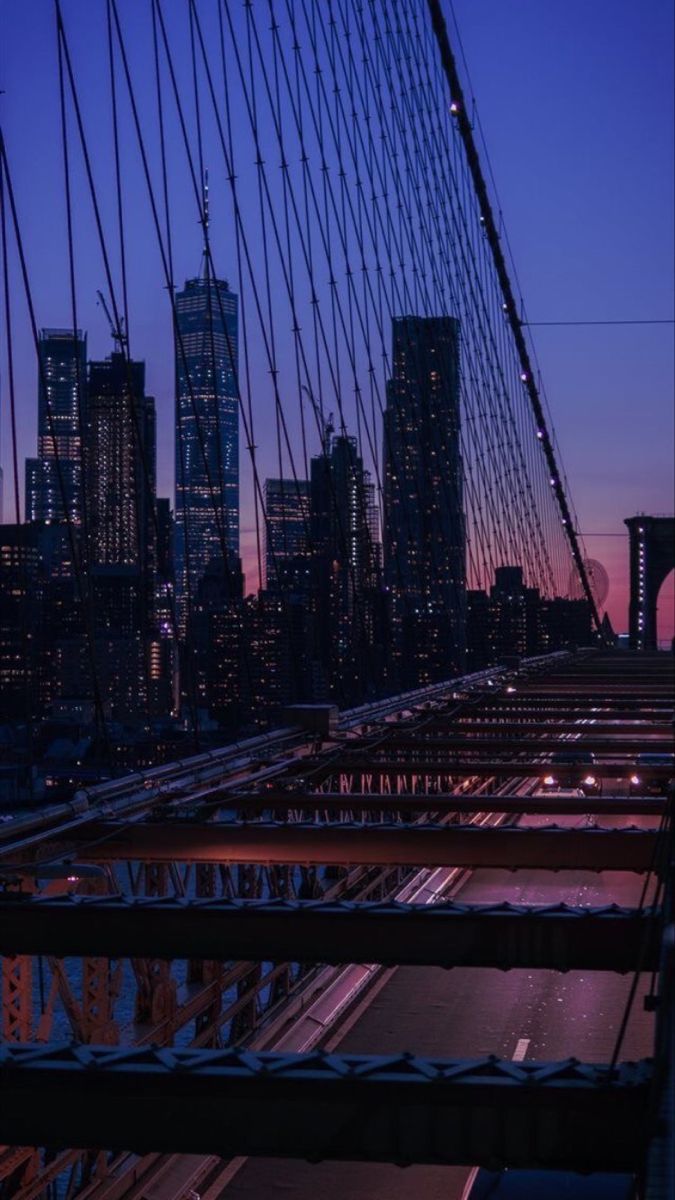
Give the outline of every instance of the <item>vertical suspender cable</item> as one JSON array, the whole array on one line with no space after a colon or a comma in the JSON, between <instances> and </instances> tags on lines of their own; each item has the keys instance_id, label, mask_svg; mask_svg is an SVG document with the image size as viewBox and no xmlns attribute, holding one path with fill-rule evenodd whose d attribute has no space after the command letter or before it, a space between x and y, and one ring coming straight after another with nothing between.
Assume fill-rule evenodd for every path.
<instances>
[{"instance_id":1,"label":"vertical suspender cable","mask_svg":"<svg viewBox=\"0 0 675 1200\"><path fill-rule=\"evenodd\" d=\"M600 631L600 618L572 520L552 441L549 434L542 405L499 237L468 114L466 110L463 92L449 40L440 0L427 0L432 21L458 127L461 136L493 259L504 297L505 312L513 334L522 370L522 377L541 436L542 446L550 472L551 486L558 504L565 531L596 628Z\"/></svg>"}]
</instances>

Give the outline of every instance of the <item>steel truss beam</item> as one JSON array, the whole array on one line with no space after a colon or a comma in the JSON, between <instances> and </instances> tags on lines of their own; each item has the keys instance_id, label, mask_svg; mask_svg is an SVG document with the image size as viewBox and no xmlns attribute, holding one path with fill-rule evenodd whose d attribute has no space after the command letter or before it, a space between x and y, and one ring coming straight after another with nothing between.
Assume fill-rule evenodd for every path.
<instances>
[{"instance_id":1,"label":"steel truss beam","mask_svg":"<svg viewBox=\"0 0 675 1200\"><path fill-rule=\"evenodd\" d=\"M625 688L620 694L610 689L604 692L604 682L601 678L597 685L596 694L590 694L579 685L574 689L558 684L553 685L556 690L552 691L550 682L545 688L516 683L516 692L508 694L504 691L505 681L499 681L497 687L482 691L477 704L478 708L487 706L514 707L538 705L543 706L558 706L578 708L591 704L598 704L601 708L624 706L633 708L637 703L650 710L673 704L675 700L672 687L663 695L640 696L635 688ZM461 687L461 681L456 686ZM554 678L552 673L549 680Z\"/></svg>"},{"instance_id":2,"label":"steel truss beam","mask_svg":"<svg viewBox=\"0 0 675 1200\"><path fill-rule=\"evenodd\" d=\"M522 705L517 708L489 706L466 709L459 715L463 721L469 715L478 722L511 722L519 724L531 722L536 724L557 722L573 726L568 732L580 732L585 727L578 722L594 720L600 726L616 723L627 725L636 721L648 723L653 722L655 728L665 736L672 725L673 708L655 710L616 708L599 713L593 707L581 708L577 706L551 706L538 704L534 706ZM447 726L451 722L455 723L458 718L451 713L441 712L432 713L428 718L428 728Z\"/></svg>"},{"instance_id":3,"label":"steel truss beam","mask_svg":"<svg viewBox=\"0 0 675 1200\"><path fill-rule=\"evenodd\" d=\"M519 720L512 716L490 719L483 717L463 716L459 719L449 714L445 719L436 716L431 720L416 723L421 737L451 735L466 737L476 734L493 736L498 742L503 736L515 735L558 736L564 734L578 734L582 739L587 734L596 737L603 735L635 739L642 733L649 735L657 735L672 744L672 723L646 721L637 725L634 719L607 721L594 720L592 725L583 725L571 720L543 719L539 716L525 717ZM403 724L395 726L396 730L403 730L403 737L412 734L414 726ZM437 730L442 731L437 735L433 733Z\"/></svg>"},{"instance_id":4,"label":"steel truss beam","mask_svg":"<svg viewBox=\"0 0 675 1200\"><path fill-rule=\"evenodd\" d=\"M640 698L645 690L650 691L655 687L664 687L672 696L673 690L667 671L663 674L655 673L632 676L611 674L601 671L584 673L578 672L563 672L556 668L542 673L503 677L488 686L488 694L493 698L499 698L506 686L515 686L518 691L509 693L509 697L517 701L524 696L527 698L544 694L549 695L553 686L564 699L570 697L582 703L590 690L610 699L616 698L616 693L630 701ZM577 692L573 694L571 685L577 688ZM602 692L607 686L607 693Z\"/></svg>"},{"instance_id":5,"label":"steel truss beam","mask_svg":"<svg viewBox=\"0 0 675 1200\"><path fill-rule=\"evenodd\" d=\"M581 1064L573 1059L557 1063L515 1063L490 1057L470 1061L394 1056L254 1053L246 1050L99 1049L57 1044L44 1046L30 1045L0 1048L0 1077L8 1101L0 1107L0 1138L4 1144L122 1148L136 1151L284 1157L399 1163L481 1164L493 1167L565 1168L580 1171L636 1171L644 1160L652 1069L649 1062L623 1063L610 1074L606 1066Z\"/></svg>"},{"instance_id":6,"label":"steel truss beam","mask_svg":"<svg viewBox=\"0 0 675 1200\"><path fill-rule=\"evenodd\" d=\"M454 866L558 869L647 871L652 864L657 838L656 830L541 827L487 827L434 824L291 823L266 821L236 824L148 823L128 826L105 823L91 825L88 831L93 843L82 850L82 861L96 862L140 860L149 863L181 861L231 863L329 865Z\"/></svg>"},{"instance_id":7,"label":"steel truss beam","mask_svg":"<svg viewBox=\"0 0 675 1200\"><path fill-rule=\"evenodd\" d=\"M564 684L552 681L535 692L526 691L522 694L528 702L545 705L552 702L562 705L568 703L591 705L602 707L613 702L617 707L623 704L644 707L666 707L673 705L673 690L671 685L651 684L644 693L614 685L611 681L594 681L594 691L588 690L584 681L569 679Z\"/></svg>"},{"instance_id":8,"label":"steel truss beam","mask_svg":"<svg viewBox=\"0 0 675 1200\"><path fill-rule=\"evenodd\" d=\"M301 760L289 767L285 778L300 776L314 786L327 778L345 775L370 777L374 779L386 775L405 779L430 777L448 779L479 777L538 777L548 772L549 766L546 760L536 759L473 758L449 753L441 759L422 757L423 748L420 744L417 761L409 752L403 761L390 757L378 759L374 751L366 757L361 753L352 758L342 747L338 756ZM632 764L608 761L594 764L594 774L609 778L624 778L632 772ZM659 766L639 767L642 779L670 779L673 774L673 766ZM529 748L521 741L519 745L521 752L529 752ZM388 745L381 750L392 752L397 747ZM571 743L558 743L557 749L565 748ZM580 774L586 773L581 767Z\"/></svg>"},{"instance_id":9,"label":"steel truss beam","mask_svg":"<svg viewBox=\"0 0 675 1200\"><path fill-rule=\"evenodd\" d=\"M111 957L147 957L341 964L353 961L396 965L484 967L630 972L639 963L644 971L658 967L661 918L660 910L621 908L615 905L582 909L561 904L535 908L506 903L478 906L449 902L426 906L396 902L302 901L276 900L253 901L60 898L6 901L0 904L0 952L75 956L99 953Z\"/></svg>"},{"instance_id":10,"label":"steel truss beam","mask_svg":"<svg viewBox=\"0 0 675 1200\"><path fill-rule=\"evenodd\" d=\"M573 742L565 742L553 731L549 731L549 736L541 736L530 730L527 724L522 724L520 737L503 737L498 726L489 734L469 736L465 733L442 736L426 736L426 730L421 729L416 733L397 731L395 727L388 733L386 745L388 750L404 749L432 755L441 753L461 751L488 752L494 755L507 751L548 754L562 752L594 753L601 755L623 756L646 752L662 754L672 753L673 739L658 741L645 736L632 737L619 734L613 739L592 737L589 727L580 727L577 731L581 736ZM368 741L364 739L364 743L356 742L359 751L366 752L369 748ZM381 749L381 742L376 738L371 741L374 749Z\"/></svg>"},{"instance_id":11,"label":"steel truss beam","mask_svg":"<svg viewBox=\"0 0 675 1200\"><path fill-rule=\"evenodd\" d=\"M256 813L283 810L336 813L345 812L402 812L466 813L487 812L562 815L597 815L602 814L631 815L662 815L666 805L665 798L645 796L600 796L558 797L554 794L533 795L459 794L367 793L351 794L312 792L302 789L285 791L280 790L252 793L227 793L218 802L218 807Z\"/></svg>"},{"instance_id":12,"label":"steel truss beam","mask_svg":"<svg viewBox=\"0 0 675 1200\"><path fill-rule=\"evenodd\" d=\"M557 699L554 695L545 701L530 701L526 694L514 701L500 698L463 709L460 714L463 718L469 714L481 720L526 718L538 721L554 719L561 720L593 720L601 723L611 721L653 721L667 724L673 713L673 703L667 702L641 706L637 708L626 701L614 702L610 700L603 703L601 707L584 704L582 699ZM431 724L437 715L441 720L451 715L449 710L434 710L427 714Z\"/></svg>"}]
</instances>

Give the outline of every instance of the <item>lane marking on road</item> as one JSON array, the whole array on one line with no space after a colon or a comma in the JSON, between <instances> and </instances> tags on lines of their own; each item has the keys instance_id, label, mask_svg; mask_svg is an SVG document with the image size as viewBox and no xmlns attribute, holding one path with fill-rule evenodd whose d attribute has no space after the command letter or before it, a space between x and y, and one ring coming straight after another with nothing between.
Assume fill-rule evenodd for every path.
<instances>
[{"instance_id":1,"label":"lane marking on road","mask_svg":"<svg viewBox=\"0 0 675 1200\"><path fill-rule=\"evenodd\" d=\"M527 1038L522 1038L517 1041L515 1050L511 1061L517 1062L524 1061L531 1039Z\"/></svg>"},{"instance_id":2,"label":"lane marking on road","mask_svg":"<svg viewBox=\"0 0 675 1200\"><path fill-rule=\"evenodd\" d=\"M473 1166L465 1182L461 1197L461 1200L471 1200L471 1194L475 1183L479 1173L480 1168ZM523 1061L526 1055L531 1039L529 1038L522 1038L517 1041L515 1050L512 1056L512 1061L517 1062Z\"/></svg>"}]
</instances>

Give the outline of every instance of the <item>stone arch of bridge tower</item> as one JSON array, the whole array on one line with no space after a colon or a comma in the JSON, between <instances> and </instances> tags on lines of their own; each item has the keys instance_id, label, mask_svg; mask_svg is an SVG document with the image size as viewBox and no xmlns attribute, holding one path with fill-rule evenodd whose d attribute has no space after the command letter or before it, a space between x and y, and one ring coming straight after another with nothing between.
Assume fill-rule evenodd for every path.
<instances>
[{"instance_id":1,"label":"stone arch of bridge tower","mask_svg":"<svg viewBox=\"0 0 675 1200\"><path fill-rule=\"evenodd\" d=\"M629 530L630 551L629 645L631 649L651 651L658 649L657 632L657 600L662 584L675 566L675 517L638 515L624 520Z\"/></svg>"}]
</instances>

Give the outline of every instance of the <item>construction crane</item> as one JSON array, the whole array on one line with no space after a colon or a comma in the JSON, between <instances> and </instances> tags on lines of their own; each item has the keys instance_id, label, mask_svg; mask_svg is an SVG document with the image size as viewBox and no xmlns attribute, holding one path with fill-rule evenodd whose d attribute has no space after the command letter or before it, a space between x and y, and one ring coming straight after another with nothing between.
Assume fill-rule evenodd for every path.
<instances>
[{"instance_id":1,"label":"construction crane","mask_svg":"<svg viewBox=\"0 0 675 1200\"><path fill-rule=\"evenodd\" d=\"M317 402L308 386L301 384L301 390L305 392L311 403L316 417L320 432L322 453L326 456L330 449L330 442L335 430L334 423L334 415L331 411L326 422Z\"/></svg>"},{"instance_id":2,"label":"construction crane","mask_svg":"<svg viewBox=\"0 0 675 1200\"><path fill-rule=\"evenodd\" d=\"M111 335L116 347L121 353L125 353L128 345L128 336L124 331L124 318L120 316L118 328L112 318L108 305L102 292L97 289L97 294L99 303L102 308L109 323Z\"/></svg>"}]
</instances>

